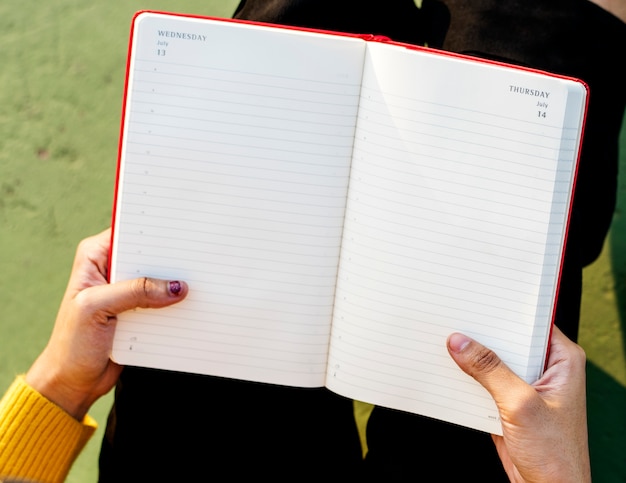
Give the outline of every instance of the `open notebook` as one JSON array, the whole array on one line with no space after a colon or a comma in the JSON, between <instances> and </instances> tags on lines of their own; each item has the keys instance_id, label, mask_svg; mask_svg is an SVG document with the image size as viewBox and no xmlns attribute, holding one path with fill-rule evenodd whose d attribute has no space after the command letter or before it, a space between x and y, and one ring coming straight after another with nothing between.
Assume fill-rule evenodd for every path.
<instances>
[{"instance_id":1,"label":"open notebook","mask_svg":"<svg viewBox=\"0 0 626 483\"><path fill-rule=\"evenodd\" d=\"M367 35L349 35L158 12L140 12L132 25L115 197L110 281L146 276L189 282L191 292L184 302L166 309L133 311L120 314L112 356L118 363L285 385L328 388L350 398L433 417L493 433L502 432L495 404L483 388L459 370L447 353L444 340L452 331L463 331L491 348L526 381L534 381L543 371L551 329L586 106L587 87L576 79L405 45Z\"/></svg>"}]
</instances>

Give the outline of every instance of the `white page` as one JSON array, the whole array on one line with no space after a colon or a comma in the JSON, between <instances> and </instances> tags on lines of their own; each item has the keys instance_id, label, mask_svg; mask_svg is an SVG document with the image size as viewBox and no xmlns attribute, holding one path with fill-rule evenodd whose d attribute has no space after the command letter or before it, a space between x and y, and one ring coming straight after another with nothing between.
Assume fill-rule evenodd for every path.
<instances>
[{"instance_id":1,"label":"white page","mask_svg":"<svg viewBox=\"0 0 626 483\"><path fill-rule=\"evenodd\" d=\"M468 63L448 56L434 56L370 42L366 61L338 283L327 387L358 399L389 407L406 410L495 433L501 432L496 407L486 391L458 369L445 348L446 336L458 330L494 349L511 368L530 382L542 372L552 314L580 136L579 123L584 104L584 87L571 83L522 71ZM550 93L547 97L519 93L517 86ZM575 106L566 113L565 102L569 94Z\"/></svg>"},{"instance_id":2,"label":"white page","mask_svg":"<svg viewBox=\"0 0 626 483\"><path fill-rule=\"evenodd\" d=\"M120 315L112 356L120 363L208 374L289 385L320 386L324 383L331 315L365 42L357 39L199 19L142 14L134 30L135 50L131 60L115 222L115 243L112 261L112 281L145 276L187 281L191 287L187 300L168 309L130 311Z\"/></svg>"}]
</instances>

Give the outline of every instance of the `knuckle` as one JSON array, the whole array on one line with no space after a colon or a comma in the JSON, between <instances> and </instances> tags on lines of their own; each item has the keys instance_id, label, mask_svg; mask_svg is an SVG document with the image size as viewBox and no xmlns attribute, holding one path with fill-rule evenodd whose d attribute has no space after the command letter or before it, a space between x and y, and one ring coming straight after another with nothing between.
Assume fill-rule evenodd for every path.
<instances>
[{"instance_id":1,"label":"knuckle","mask_svg":"<svg viewBox=\"0 0 626 483\"><path fill-rule=\"evenodd\" d=\"M73 303L77 311L82 314L92 314L98 311L98 307L97 300L95 300L90 290L83 290L78 292L73 299Z\"/></svg>"},{"instance_id":2,"label":"knuckle","mask_svg":"<svg viewBox=\"0 0 626 483\"><path fill-rule=\"evenodd\" d=\"M95 242L93 237L89 237L81 240L79 242L76 248L76 252L80 254L87 254L92 252Z\"/></svg>"},{"instance_id":3,"label":"knuckle","mask_svg":"<svg viewBox=\"0 0 626 483\"><path fill-rule=\"evenodd\" d=\"M577 344L574 347L574 356L576 360L580 363L584 364L585 363L587 359L586 352L584 348Z\"/></svg>"},{"instance_id":4,"label":"knuckle","mask_svg":"<svg viewBox=\"0 0 626 483\"><path fill-rule=\"evenodd\" d=\"M147 276L142 278L136 279L132 286L132 289L136 297L141 298L148 297L150 294L150 282Z\"/></svg>"},{"instance_id":5,"label":"knuckle","mask_svg":"<svg viewBox=\"0 0 626 483\"><path fill-rule=\"evenodd\" d=\"M486 348L482 348L475 353L473 360L473 366L476 371L483 373L488 373L494 370L498 367L500 363L500 358L491 350Z\"/></svg>"}]
</instances>

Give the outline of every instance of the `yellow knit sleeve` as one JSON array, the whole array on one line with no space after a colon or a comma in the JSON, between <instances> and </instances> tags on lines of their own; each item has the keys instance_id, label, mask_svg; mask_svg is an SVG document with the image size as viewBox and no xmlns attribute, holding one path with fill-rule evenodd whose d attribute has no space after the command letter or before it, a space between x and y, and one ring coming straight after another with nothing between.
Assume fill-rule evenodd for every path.
<instances>
[{"instance_id":1,"label":"yellow knit sleeve","mask_svg":"<svg viewBox=\"0 0 626 483\"><path fill-rule=\"evenodd\" d=\"M0 477L11 477L41 483L56 483L63 482L76 458L96 429L96 422L88 416L80 423L62 409L37 392L26 383L23 376L18 376L0 401Z\"/></svg>"}]
</instances>

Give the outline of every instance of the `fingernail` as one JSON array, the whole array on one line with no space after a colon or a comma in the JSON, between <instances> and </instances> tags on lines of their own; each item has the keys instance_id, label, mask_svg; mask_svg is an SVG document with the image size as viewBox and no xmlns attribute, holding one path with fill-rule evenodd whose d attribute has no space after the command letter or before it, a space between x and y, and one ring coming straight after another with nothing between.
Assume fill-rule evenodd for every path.
<instances>
[{"instance_id":1,"label":"fingernail","mask_svg":"<svg viewBox=\"0 0 626 483\"><path fill-rule=\"evenodd\" d=\"M454 352L462 352L467 346L471 341L471 339L464 335L459 333L454 333L449 336L448 342L449 348Z\"/></svg>"},{"instance_id":2,"label":"fingernail","mask_svg":"<svg viewBox=\"0 0 626 483\"><path fill-rule=\"evenodd\" d=\"M170 281L169 284L169 290L172 295L179 295L182 290L182 284L178 281Z\"/></svg>"}]
</instances>

